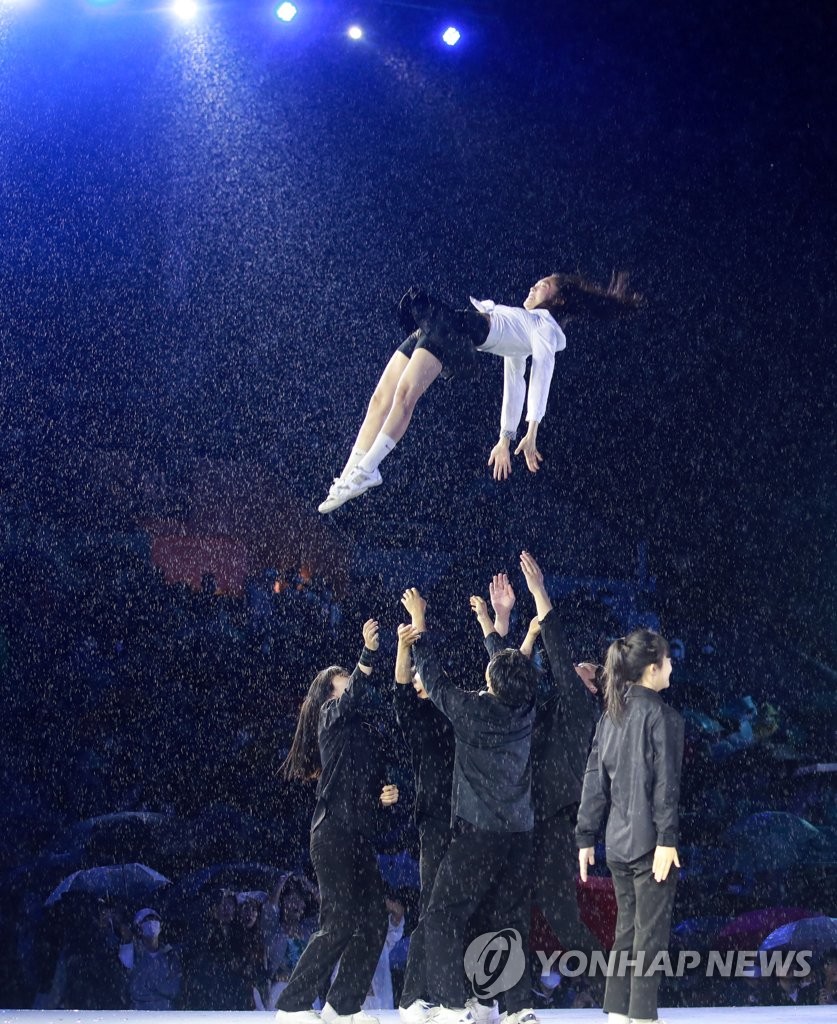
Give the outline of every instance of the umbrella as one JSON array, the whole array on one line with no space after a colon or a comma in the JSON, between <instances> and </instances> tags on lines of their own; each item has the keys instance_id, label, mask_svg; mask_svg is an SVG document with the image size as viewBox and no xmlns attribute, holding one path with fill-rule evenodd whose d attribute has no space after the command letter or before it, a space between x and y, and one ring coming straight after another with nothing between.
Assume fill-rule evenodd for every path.
<instances>
[{"instance_id":1,"label":"umbrella","mask_svg":"<svg viewBox=\"0 0 837 1024\"><path fill-rule=\"evenodd\" d=\"M49 906L55 903L68 893L83 893L98 897L121 898L128 902L144 902L160 887L169 883L169 879L143 864L137 863L98 866L75 872L63 879L48 897L45 904Z\"/></svg>"},{"instance_id":2,"label":"umbrella","mask_svg":"<svg viewBox=\"0 0 837 1024\"><path fill-rule=\"evenodd\" d=\"M281 868L253 862L214 864L191 873L181 878L169 893L173 897L178 896L186 900L192 899L199 896L208 889L231 889L237 891L251 891L256 890L272 892L278 882L286 872Z\"/></svg>"},{"instance_id":3,"label":"umbrella","mask_svg":"<svg viewBox=\"0 0 837 1024\"><path fill-rule=\"evenodd\" d=\"M817 916L792 921L771 932L758 947L762 950L785 950L823 952L837 947L837 917Z\"/></svg>"},{"instance_id":4,"label":"umbrella","mask_svg":"<svg viewBox=\"0 0 837 1024\"><path fill-rule=\"evenodd\" d=\"M721 929L716 940L716 948L720 950L736 949L743 950L755 950L768 935L783 924L810 917L812 912L799 908L774 907L765 909L747 912L737 917Z\"/></svg>"},{"instance_id":5,"label":"umbrella","mask_svg":"<svg viewBox=\"0 0 837 1024\"><path fill-rule=\"evenodd\" d=\"M732 858L729 869L752 875L756 872L768 870L783 871L807 860L810 853L822 848L822 838L817 828L795 814L768 811L754 814L740 821L725 831L721 840L725 846L732 847Z\"/></svg>"}]
</instances>

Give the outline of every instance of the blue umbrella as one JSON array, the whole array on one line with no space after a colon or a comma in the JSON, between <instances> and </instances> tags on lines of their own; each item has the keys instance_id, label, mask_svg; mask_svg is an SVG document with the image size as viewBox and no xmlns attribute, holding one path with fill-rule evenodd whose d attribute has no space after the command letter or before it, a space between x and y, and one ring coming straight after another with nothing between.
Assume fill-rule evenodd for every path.
<instances>
[{"instance_id":1,"label":"blue umbrella","mask_svg":"<svg viewBox=\"0 0 837 1024\"><path fill-rule=\"evenodd\" d=\"M732 850L732 861L729 865L730 869L749 874L762 870L782 871L805 862L822 847L822 838L818 829L803 819L791 813L767 811L754 814L737 823L725 831L722 838L724 845Z\"/></svg>"},{"instance_id":2,"label":"blue umbrella","mask_svg":"<svg viewBox=\"0 0 837 1024\"><path fill-rule=\"evenodd\" d=\"M837 917L818 916L792 921L778 928L769 934L760 945L760 950L785 950L823 952L837 947Z\"/></svg>"},{"instance_id":3,"label":"blue umbrella","mask_svg":"<svg viewBox=\"0 0 837 1024\"><path fill-rule=\"evenodd\" d=\"M49 906L57 902L67 893L82 893L97 897L120 898L133 902L143 903L162 886L168 884L170 880L144 864L136 863L98 866L75 872L63 879L46 900L45 905Z\"/></svg>"}]
</instances>

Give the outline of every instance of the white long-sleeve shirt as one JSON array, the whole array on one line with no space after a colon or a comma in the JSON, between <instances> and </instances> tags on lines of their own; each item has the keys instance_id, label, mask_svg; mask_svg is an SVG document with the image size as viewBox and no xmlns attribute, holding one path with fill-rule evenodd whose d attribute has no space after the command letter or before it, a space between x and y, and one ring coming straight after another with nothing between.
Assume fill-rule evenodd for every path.
<instances>
[{"instance_id":1,"label":"white long-sleeve shirt","mask_svg":"<svg viewBox=\"0 0 837 1024\"><path fill-rule=\"evenodd\" d=\"M514 436L517 431L527 394L525 378L526 359L531 356L532 361L529 380L526 420L539 422L544 418L554 367L555 353L566 348L566 338L562 330L549 312L543 309L527 310L523 308L498 305L490 300L477 300L472 297L470 301L477 310L489 316L490 328L488 338L476 350L502 356L504 360L504 389L501 413L501 432Z\"/></svg>"}]
</instances>

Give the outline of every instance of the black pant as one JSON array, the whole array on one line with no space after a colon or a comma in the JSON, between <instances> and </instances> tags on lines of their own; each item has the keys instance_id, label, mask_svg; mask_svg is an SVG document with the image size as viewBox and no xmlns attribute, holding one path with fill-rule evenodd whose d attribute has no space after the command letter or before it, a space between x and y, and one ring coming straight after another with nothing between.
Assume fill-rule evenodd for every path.
<instances>
[{"instance_id":1,"label":"black pant","mask_svg":"<svg viewBox=\"0 0 837 1024\"><path fill-rule=\"evenodd\" d=\"M657 1019L657 995L662 975L659 971L646 977L630 969L620 978L618 969L621 951L628 951L631 959L644 952L644 972L649 968L656 955L668 949L672 911L677 881L677 869L672 867L666 880L661 883L655 881L652 872L654 850L627 864L607 860L613 879L618 910L610 973L605 988L604 1010L639 1019Z\"/></svg>"},{"instance_id":2,"label":"black pant","mask_svg":"<svg viewBox=\"0 0 837 1024\"><path fill-rule=\"evenodd\" d=\"M538 906L565 950L581 950L589 957L592 952L602 948L598 940L581 921L579 916L576 889L576 878L578 874L578 850L575 840L576 804L561 810L551 817L536 822L533 840L533 902Z\"/></svg>"},{"instance_id":3,"label":"black pant","mask_svg":"<svg viewBox=\"0 0 837 1024\"><path fill-rule=\"evenodd\" d=\"M439 869L424 919L425 962L429 1002L451 1008L464 1006L463 967L463 942L468 922L481 905L485 905L485 918L494 930L515 929L520 933L524 960L522 975L505 992L506 1007L510 1014L531 1005L528 957L531 895L530 870L532 833L501 833L485 831L465 825L457 827Z\"/></svg>"},{"instance_id":4,"label":"black pant","mask_svg":"<svg viewBox=\"0 0 837 1024\"><path fill-rule=\"evenodd\" d=\"M438 871L451 840L451 830L448 822L427 818L419 826L420 848L419 868L421 889L420 898L420 915L419 920L410 937L409 950L400 1002L401 1006L408 1007L418 999L428 999L425 954L425 916Z\"/></svg>"},{"instance_id":5,"label":"black pant","mask_svg":"<svg viewBox=\"0 0 837 1024\"><path fill-rule=\"evenodd\" d=\"M339 1015L348 1015L358 1011L367 995L377 963L383 949L387 928L384 885L379 872L375 852L369 840L327 817L311 834L310 851L320 890L319 930L312 936L277 1003L279 1009L289 1011L309 1010L318 994L326 989L334 967L340 959L338 974L327 993L327 1000Z\"/></svg>"}]
</instances>

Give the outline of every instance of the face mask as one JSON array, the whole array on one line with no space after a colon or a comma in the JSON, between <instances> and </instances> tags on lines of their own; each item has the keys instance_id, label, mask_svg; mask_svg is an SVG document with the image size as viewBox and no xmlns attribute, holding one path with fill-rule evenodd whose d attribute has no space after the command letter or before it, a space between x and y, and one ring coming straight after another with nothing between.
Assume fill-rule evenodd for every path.
<instances>
[{"instance_id":1,"label":"face mask","mask_svg":"<svg viewBox=\"0 0 837 1024\"><path fill-rule=\"evenodd\" d=\"M156 939L159 935L161 927L161 922L156 920L146 920L141 923L141 933L143 937L151 940Z\"/></svg>"}]
</instances>

